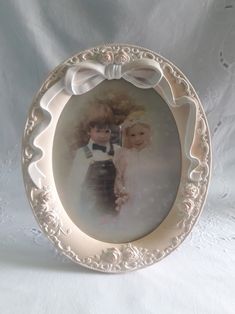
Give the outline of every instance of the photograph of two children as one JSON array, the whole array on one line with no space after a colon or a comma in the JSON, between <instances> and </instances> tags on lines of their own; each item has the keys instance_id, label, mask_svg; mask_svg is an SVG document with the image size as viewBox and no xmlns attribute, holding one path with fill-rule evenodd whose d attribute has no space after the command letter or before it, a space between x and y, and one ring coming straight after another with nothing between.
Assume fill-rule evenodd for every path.
<instances>
[{"instance_id":1,"label":"photograph of two children","mask_svg":"<svg viewBox=\"0 0 235 314\"><path fill-rule=\"evenodd\" d=\"M126 82L107 82L88 97L74 96L62 114L57 127L63 136L64 143L59 138L55 140L56 152L54 156L65 156L66 148L63 153L62 147L67 147L68 158L64 157L64 161L54 158L59 168L67 162L66 170L61 178L56 181L69 214L83 232L100 240L110 242L126 242L141 237L156 228L163 220L170 210L176 194L180 178L180 147L177 129L174 119L167 105L155 91L151 90L146 92L135 87ZM63 135L70 127L70 132L67 137Z\"/></svg>"}]
</instances>

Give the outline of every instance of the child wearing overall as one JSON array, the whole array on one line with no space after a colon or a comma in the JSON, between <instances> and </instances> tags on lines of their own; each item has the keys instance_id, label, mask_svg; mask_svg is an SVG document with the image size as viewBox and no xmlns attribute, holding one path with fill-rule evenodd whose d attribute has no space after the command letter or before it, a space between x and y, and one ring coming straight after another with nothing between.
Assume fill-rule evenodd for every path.
<instances>
[{"instance_id":1,"label":"child wearing overall","mask_svg":"<svg viewBox=\"0 0 235 314\"><path fill-rule=\"evenodd\" d=\"M76 204L81 215L90 215L94 214L95 219L97 212L104 213L112 213L115 209L115 201L116 197L114 193L114 184L116 176L116 169L113 162L114 155L119 146L111 143L111 130L109 122L107 119L100 117L89 122L87 127L89 138L89 142L84 146L79 148L74 159L71 171L71 176L75 178L73 181L76 186L77 191L76 196Z\"/></svg>"}]
</instances>

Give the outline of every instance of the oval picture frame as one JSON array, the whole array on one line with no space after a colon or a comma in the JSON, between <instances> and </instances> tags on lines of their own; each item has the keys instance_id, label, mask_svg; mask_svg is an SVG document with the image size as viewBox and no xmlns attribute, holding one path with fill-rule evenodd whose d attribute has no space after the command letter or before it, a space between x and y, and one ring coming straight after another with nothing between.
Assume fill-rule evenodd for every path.
<instances>
[{"instance_id":1,"label":"oval picture frame","mask_svg":"<svg viewBox=\"0 0 235 314\"><path fill-rule=\"evenodd\" d=\"M145 48L123 44L109 44L95 47L79 53L66 60L55 69L48 77L36 95L31 106L24 131L22 149L22 167L26 193L36 219L41 229L53 243L56 248L76 263L94 270L112 273L131 271L151 265L161 260L177 248L191 231L201 212L204 204L208 188L211 166L211 148L209 130L205 114L197 94L188 80L176 66L158 54ZM128 234L125 241L100 240L99 236L84 232L84 228L79 227L79 216L76 224L72 218L68 209L62 201L63 188L60 193L56 180L57 174L55 170L55 137L58 132L58 122L72 97L81 97L90 93L106 82L118 82L122 84L129 84L142 91L152 90L167 104L167 108L173 117L177 128L180 147L180 170L179 181L173 201L167 213L158 225L145 234L128 241ZM138 115L137 120L143 118Z\"/></svg>"}]
</instances>

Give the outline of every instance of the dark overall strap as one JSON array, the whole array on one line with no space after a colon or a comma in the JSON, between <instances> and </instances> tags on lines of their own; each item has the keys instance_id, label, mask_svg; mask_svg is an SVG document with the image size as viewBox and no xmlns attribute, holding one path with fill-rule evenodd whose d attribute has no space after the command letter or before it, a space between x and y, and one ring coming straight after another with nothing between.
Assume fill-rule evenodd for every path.
<instances>
[{"instance_id":1,"label":"dark overall strap","mask_svg":"<svg viewBox=\"0 0 235 314\"><path fill-rule=\"evenodd\" d=\"M92 151L90 150L88 146L84 146L83 148L86 158L88 159L92 157L93 157Z\"/></svg>"},{"instance_id":2,"label":"dark overall strap","mask_svg":"<svg viewBox=\"0 0 235 314\"><path fill-rule=\"evenodd\" d=\"M114 147L112 143L110 143L110 152L109 150L108 155L113 156L114 156Z\"/></svg>"}]
</instances>

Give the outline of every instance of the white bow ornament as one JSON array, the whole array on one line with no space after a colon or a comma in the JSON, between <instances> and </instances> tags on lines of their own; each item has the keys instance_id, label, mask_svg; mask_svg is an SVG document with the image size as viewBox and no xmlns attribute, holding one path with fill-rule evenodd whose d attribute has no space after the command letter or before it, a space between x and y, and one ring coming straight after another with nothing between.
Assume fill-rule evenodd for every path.
<instances>
[{"instance_id":1,"label":"white bow ornament","mask_svg":"<svg viewBox=\"0 0 235 314\"><path fill-rule=\"evenodd\" d=\"M106 79L109 80L118 79L122 78L139 88L152 88L158 84L161 79L163 74L161 69L159 65L155 60L148 59L144 59L138 60L123 64L112 64L104 65L96 61L91 60L82 62L75 66L70 67L67 71L65 77L64 82L66 91L71 94L78 95L84 94L92 89Z\"/></svg>"}]
</instances>

